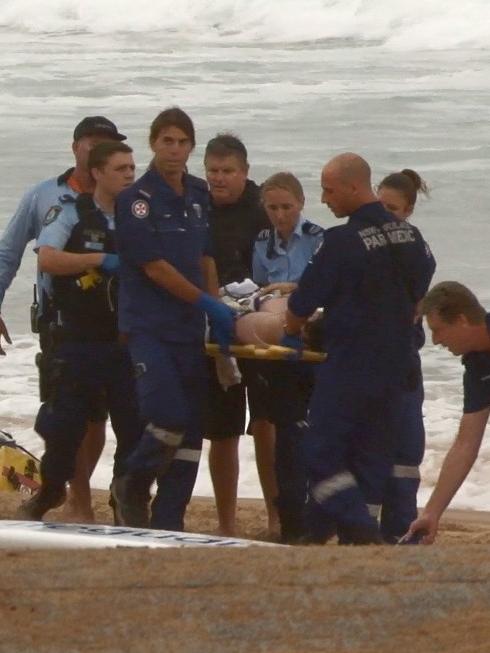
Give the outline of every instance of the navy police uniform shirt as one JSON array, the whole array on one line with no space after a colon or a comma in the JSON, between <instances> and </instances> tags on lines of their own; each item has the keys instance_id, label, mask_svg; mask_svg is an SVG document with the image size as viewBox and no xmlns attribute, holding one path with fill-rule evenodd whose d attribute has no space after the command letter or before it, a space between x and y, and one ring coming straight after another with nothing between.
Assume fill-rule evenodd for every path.
<instances>
[{"instance_id":1,"label":"navy police uniform shirt","mask_svg":"<svg viewBox=\"0 0 490 653\"><path fill-rule=\"evenodd\" d=\"M318 307L325 308L324 329L324 343L331 362L340 354L343 368L355 378L401 379L408 371L412 346L415 305L425 294L434 270L435 262L429 249L418 230L407 222L400 222L377 201L362 206L351 215L345 224L326 230L323 244L305 269L298 286L289 299L289 308L296 316L307 317Z\"/></svg>"},{"instance_id":2,"label":"navy police uniform shirt","mask_svg":"<svg viewBox=\"0 0 490 653\"><path fill-rule=\"evenodd\" d=\"M465 370L463 378L464 400L463 412L468 413L477 412L486 408L490 407L490 352L471 352L463 356L462 360ZM490 314L486 314L486 321L487 329L490 334Z\"/></svg>"},{"instance_id":3,"label":"navy police uniform shirt","mask_svg":"<svg viewBox=\"0 0 490 653\"><path fill-rule=\"evenodd\" d=\"M179 196L163 179L155 169L150 169L133 185L119 195L116 204L116 239L121 262L120 275L119 319L120 330L127 333L142 332L156 334L164 341L185 343L202 342L204 335L204 314L202 310L176 297L151 281L142 268L146 263L163 259L170 264L190 282L199 288L203 287L201 260L203 256L212 256L208 227L208 212L209 198L206 182L185 173L183 180L184 194Z\"/></svg>"},{"instance_id":4,"label":"navy police uniform shirt","mask_svg":"<svg viewBox=\"0 0 490 653\"><path fill-rule=\"evenodd\" d=\"M318 226L301 217L294 230L286 242L282 241L276 229L265 229L258 236L254 246L253 259L253 280L259 285L280 282L297 282L313 255L322 243L324 230Z\"/></svg>"}]
</instances>

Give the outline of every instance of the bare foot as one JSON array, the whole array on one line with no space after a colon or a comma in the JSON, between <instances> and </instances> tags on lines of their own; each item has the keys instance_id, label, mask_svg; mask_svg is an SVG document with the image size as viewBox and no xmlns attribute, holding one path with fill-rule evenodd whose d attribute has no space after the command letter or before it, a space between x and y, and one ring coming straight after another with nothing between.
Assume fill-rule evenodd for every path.
<instances>
[{"instance_id":1,"label":"bare foot","mask_svg":"<svg viewBox=\"0 0 490 653\"><path fill-rule=\"evenodd\" d=\"M236 532L235 528L228 527L228 528L220 526L214 531L216 535L223 537L236 537Z\"/></svg>"},{"instance_id":2,"label":"bare foot","mask_svg":"<svg viewBox=\"0 0 490 653\"><path fill-rule=\"evenodd\" d=\"M79 507L68 502L66 502L62 511L61 516L62 520L66 523L70 523L91 524L95 523L95 515L91 507L87 509L80 509Z\"/></svg>"}]
</instances>

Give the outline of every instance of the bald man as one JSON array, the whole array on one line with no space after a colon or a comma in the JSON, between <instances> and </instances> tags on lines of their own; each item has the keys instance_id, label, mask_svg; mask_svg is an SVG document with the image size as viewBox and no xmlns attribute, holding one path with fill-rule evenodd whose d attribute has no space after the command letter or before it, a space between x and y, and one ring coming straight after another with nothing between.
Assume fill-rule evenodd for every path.
<instances>
[{"instance_id":1,"label":"bald man","mask_svg":"<svg viewBox=\"0 0 490 653\"><path fill-rule=\"evenodd\" d=\"M345 153L334 158L323 167L321 178L322 200L337 218L348 218L347 222L326 231L323 244L308 265L289 301L284 344L294 344L294 339L309 316L320 306L325 310L324 343L328 356L319 371L309 413L304 441L309 483L310 499L308 503L308 540L320 543L337 534L341 544L381 543L377 519L385 485L392 471L394 448L394 418L401 395L414 380L415 365L411 355L411 341L416 305L426 292L434 269L434 261L419 231L409 223L397 221L378 201L372 190L370 166L357 154Z\"/></svg>"}]
</instances>

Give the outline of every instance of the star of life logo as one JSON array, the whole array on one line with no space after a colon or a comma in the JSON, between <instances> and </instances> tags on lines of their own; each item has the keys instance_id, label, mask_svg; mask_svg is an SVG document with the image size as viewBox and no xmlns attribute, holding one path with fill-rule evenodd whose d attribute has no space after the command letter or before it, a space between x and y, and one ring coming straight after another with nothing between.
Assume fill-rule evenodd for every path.
<instances>
[{"instance_id":1,"label":"star of life logo","mask_svg":"<svg viewBox=\"0 0 490 653\"><path fill-rule=\"evenodd\" d=\"M131 209L133 216L140 219L146 218L149 214L149 204L144 200L137 200L133 202Z\"/></svg>"}]
</instances>

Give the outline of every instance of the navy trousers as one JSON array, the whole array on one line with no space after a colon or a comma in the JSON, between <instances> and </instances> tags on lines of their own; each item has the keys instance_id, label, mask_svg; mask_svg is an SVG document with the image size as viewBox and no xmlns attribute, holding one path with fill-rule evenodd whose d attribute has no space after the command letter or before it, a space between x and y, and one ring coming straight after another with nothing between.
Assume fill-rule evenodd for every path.
<instances>
[{"instance_id":1,"label":"navy trousers","mask_svg":"<svg viewBox=\"0 0 490 653\"><path fill-rule=\"evenodd\" d=\"M192 494L198 469L202 444L204 421L204 405L207 389L205 358L202 345L166 342L151 334L142 333L130 335L129 347L136 373L136 382L141 414L148 425L138 445L125 462L125 472L141 477L144 482L157 480L157 494L152 504L151 527L172 530L183 530L185 510ZM154 427L175 433L182 433L184 436L168 469L161 471L161 463L164 447L161 441L154 437Z\"/></svg>"}]
</instances>

